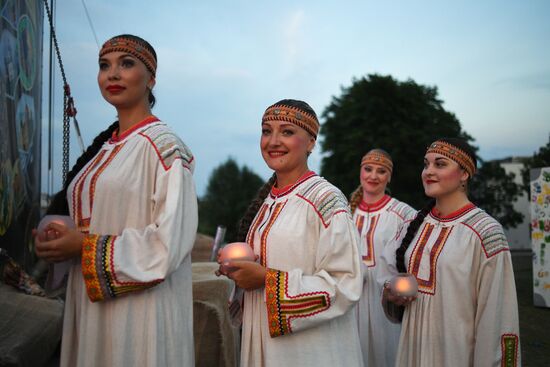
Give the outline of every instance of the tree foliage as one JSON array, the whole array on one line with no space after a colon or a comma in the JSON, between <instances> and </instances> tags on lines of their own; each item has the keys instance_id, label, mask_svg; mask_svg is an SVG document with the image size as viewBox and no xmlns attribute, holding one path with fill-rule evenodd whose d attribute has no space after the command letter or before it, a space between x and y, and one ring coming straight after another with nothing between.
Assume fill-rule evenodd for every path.
<instances>
[{"instance_id":1,"label":"tree foliage","mask_svg":"<svg viewBox=\"0 0 550 367\"><path fill-rule=\"evenodd\" d=\"M482 162L481 166L471 182L470 181L469 194L470 198L478 207L482 208L498 220L503 227L508 228L515 227L523 221L523 215L515 210L513 205L521 193L521 186L515 183L515 173L506 173L499 161L489 161L487 162Z\"/></svg>"},{"instance_id":2,"label":"tree foliage","mask_svg":"<svg viewBox=\"0 0 550 367\"><path fill-rule=\"evenodd\" d=\"M522 172L523 185L523 189L530 195L530 169L535 168L550 167L550 133L549 136L548 143L544 146L540 147L539 151L534 153L533 156L524 161L525 166Z\"/></svg>"},{"instance_id":3,"label":"tree foliage","mask_svg":"<svg viewBox=\"0 0 550 367\"><path fill-rule=\"evenodd\" d=\"M438 88L420 85L410 79L401 83L390 76L372 74L354 81L350 87L342 89L342 95L334 98L323 113L324 123L321 130L323 139L321 146L324 156L321 166L321 174L348 195L359 185L359 174L361 157L370 149L381 148L391 154L394 164L394 170L389 188L393 196L419 209L425 204L426 199L420 178L423 164L423 157L428 145L438 138L445 137L456 137L464 139L472 144L473 138L462 129L459 121L454 114L444 109L442 100L438 98ZM518 193L518 187L513 181L513 175L506 175L505 171L495 162L482 163L479 176L471 183L471 199L507 227L521 222L521 214L514 211L512 204Z\"/></svg>"},{"instance_id":4,"label":"tree foliage","mask_svg":"<svg viewBox=\"0 0 550 367\"><path fill-rule=\"evenodd\" d=\"M199 232L213 236L218 225L224 225L227 229L225 239L228 242L235 241L238 222L245 212L247 208L259 189L264 184L263 179L244 165L241 169L231 157L228 160L214 169L209 179L205 195L199 201Z\"/></svg>"},{"instance_id":5,"label":"tree foliage","mask_svg":"<svg viewBox=\"0 0 550 367\"><path fill-rule=\"evenodd\" d=\"M357 80L348 88L343 88L341 97L335 97L323 113L324 123L321 130L323 138L321 148L325 156L322 161L321 174L348 195L359 185L359 173L361 157L372 148L381 148L390 153L394 163L394 170L391 183L389 187L393 196L417 208L423 206L426 200L424 195L420 177L423 163L423 156L427 146L439 137L461 137L471 142L472 138L462 130L459 122L455 115L443 109L443 103L438 97L437 88L419 85L412 80L400 82L390 76L370 75Z\"/></svg>"}]
</instances>

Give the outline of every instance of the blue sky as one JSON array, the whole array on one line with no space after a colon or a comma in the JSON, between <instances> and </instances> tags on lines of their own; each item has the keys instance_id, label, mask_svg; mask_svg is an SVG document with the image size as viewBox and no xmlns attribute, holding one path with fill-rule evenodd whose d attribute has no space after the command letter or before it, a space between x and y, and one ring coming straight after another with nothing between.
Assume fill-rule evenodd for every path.
<instances>
[{"instance_id":1,"label":"blue sky","mask_svg":"<svg viewBox=\"0 0 550 367\"><path fill-rule=\"evenodd\" d=\"M306 100L320 115L329 102L356 78L372 73L390 75L400 80L413 79L418 83L437 87L445 108L456 115L465 130L475 138L482 158L491 159L531 154L547 142L550 130L550 2L544 0L534 1L320 1L191 1L85 0L100 44L112 36L123 33L133 33L147 39L156 49L159 61L157 83L154 91L158 102L153 112L173 127L197 157L195 176L198 194L203 195L211 171L231 156L241 165L245 164L266 179L270 174L259 152L260 118L267 106L283 98L294 98ZM81 1L57 0L57 32L66 72L78 110L78 118L85 143L89 144L95 135L116 119L115 110L101 98L96 81L98 48ZM54 189L60 188L61 122L61 79L57 73L55 152L56 159ZM310 168L319 172L321 157L319 146L310 157ZM73 133L71 165L80 152ZM47 88L47 57L44 66L44 84ZM44 47L46 57L49 33L46 28ZM43 121L47 115L47 105L43 106Z\"/></svg>"}]
</instances>

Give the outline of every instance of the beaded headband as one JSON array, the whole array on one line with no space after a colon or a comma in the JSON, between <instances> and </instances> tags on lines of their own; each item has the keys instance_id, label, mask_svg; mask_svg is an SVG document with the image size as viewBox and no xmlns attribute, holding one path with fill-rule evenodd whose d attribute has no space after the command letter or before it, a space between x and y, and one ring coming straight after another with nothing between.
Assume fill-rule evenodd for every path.
<instances>
[{"instance_id":1,"label":"beaded headband","mask_svg":"<svg viewBox=\"0 0 550 367\"><path fill-rule=\"evenodd\" d=\"M140 42L124 37L115 37L105 42L102 47L99 54L100 58L106 54L112 52L125 52L130 54L142 61L148 70L155 76L156 74L157 63L154 56L147 47L143 46Z\"/></svg>"},{"instance_id":2,"label":"beaded headband","mask_svg":"<svg viewBox=\"0 0 550 367\"><path fill-rule=\"evenodd\" d=\"M375 151L371 151L364 155L361 161L361 167L366 164L377 164L385 167L386 168L391 172L393 171L393 164L392 160L385 155L379 152Z\"/></svg>"},{"instance_id":3,"label":"beaded headband","mask_svg":"<svg viewBox=\"0 0 550 367\"><path fill-rule=\"evenodd\" d=\"M476 167L474 161L466 152L459 148L447 142L438 140L431 144L427 149L427 153L437 153L443 155L459 164L463 168L469 173L470 178L472 178L476 171Z\"/></svg>"},{"instance_id":4,"label":"beaded headband","mask_svg":"<svg viewBox=\"0 0 550 367\"><path fill-rule=\"evenodd\" d=\"M316 139L320 128L319 122L316 117L297 108L284 105L274 105L267 108L262 118L262 123L268 121L285 121L296 125L307 131L310 134Z\"/></svg>"}]
</instances>

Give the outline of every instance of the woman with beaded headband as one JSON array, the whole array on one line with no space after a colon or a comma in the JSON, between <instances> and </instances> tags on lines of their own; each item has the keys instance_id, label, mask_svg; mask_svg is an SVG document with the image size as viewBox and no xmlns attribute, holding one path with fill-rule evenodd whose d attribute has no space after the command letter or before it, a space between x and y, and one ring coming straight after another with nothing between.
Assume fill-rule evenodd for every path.
<instances>
[{"instance_id":1,"label":"woman with beaded headband","mask_svg":"<svg viewBox=\"0 0 550 367\"><path fill-rule=\"evenodd\" d=\"M380 276L379 281L384 282L383 303L389 315L395 315L394 306L404 306L396 366L420 366L424 367L455 366L520 366L518 311L514 277L509 247L501 225L493 218L470 202L467 195L467 183L476 172L476 159L474 151L464 140L453 138L437 140L429 146L425 155L422 178L425 194L433 199L402 232L394 244L387 247L380 261L389 269L388 273ZM418 283L418 293L416 297L401 297L392 289L388 280L397 272L414 274Z\"/></svg>"},{"instance_id":2,"label":"woman with beaded headband","mask_svg":"<svg viewBox=\"0 0 550 367\"><path fill-rule=\"evenodd\" d=\"M98 82L102 97L117 110L117 121L97 136L69 173L62 191L57 193L47 213L70 215L76 225L76 231L52 224L49 228L58 231L58 239L43 242L35 238L37 255L52 262L72 260L66 296L61 357L61 366L194 366L191 269L190 256L197 228L197 203L193 180L194 158L190 151L168 126L152 114L151 109L155 102L151 90L154 86L157 63L156 53L150 44L135 35L119 35L108 40L100 50Z\"/></svg>"},{"instance_id":3,"label":"woman with beaded headband","mask_svg":"<svg viewBox=\"0 0 550 367\"><path fill-rule=\"evenodd\" d=\"M381 306L381 300L382 286L376 282L380 267L380 258L386 245L393 240L404 223L411 221L415 214L415 210L408 205L389 196L386 192L387 186L390 182L394 167L391 157L387 152L381 149L372 149L362 158L360 168L360 185L353 193L350 199L350 205L353 219L361 237L360 245L363 263L364 282L362 295L358 307L358 325L364 365L369 366L394 366L400 332L400 324L388 320Z\"/></svg>"},{"instance_id":4,"label":"woman with beaded headband","mask_svg":"<svg viewBox=\"0 0 550 367\"><path fill-rule=\"evenodd\" d=\"M356 313L352 310L361 295L362 284L357 232L353 225L346 199L338 189L308 169L307 158L314 146L319 129L319 123L315 113L305 101L283 100L267 108L262 119L261 153L266 163L275 173L260 190L258 196L250 205L241 222L238 236L251 246L258 258L258 262L232 261L226 266L237 269L227 274L244 291L242 323L241 366L356 366L363 365L357 331Z\"/></svg>"}]
</instances>

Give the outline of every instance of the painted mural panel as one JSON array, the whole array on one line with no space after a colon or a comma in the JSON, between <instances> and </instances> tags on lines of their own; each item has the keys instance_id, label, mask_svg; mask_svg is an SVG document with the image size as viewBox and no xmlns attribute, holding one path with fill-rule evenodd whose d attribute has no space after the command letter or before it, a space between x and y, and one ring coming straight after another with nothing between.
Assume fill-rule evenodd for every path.
<instances>
[{"instance_id":1,"label":"painted mural panel","mask_svg":"<svg viewBox=\"0 0 550 367\"><path fill-rule=\"evenodd\" d=\"M534 306L550 307L550 167L531 169L531 232L533 255Z\"/></svg>"},{"instance_id":2,"label":"painted mural panel","mask_svg":"<svg viewBox=\"0 0 550 367\"><path fill-rule=\"evenodd\" d=\"M0 247L6 249L13 258L28 268L33 264L34 260L30 231L36 224L39 215L40 195L40 168L41 78L43 11L41 1L31 0L0 0L0 221Z\"/></svg>"}]
</instances>

